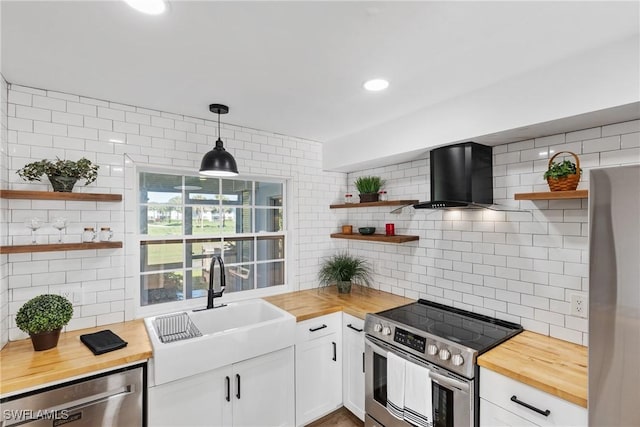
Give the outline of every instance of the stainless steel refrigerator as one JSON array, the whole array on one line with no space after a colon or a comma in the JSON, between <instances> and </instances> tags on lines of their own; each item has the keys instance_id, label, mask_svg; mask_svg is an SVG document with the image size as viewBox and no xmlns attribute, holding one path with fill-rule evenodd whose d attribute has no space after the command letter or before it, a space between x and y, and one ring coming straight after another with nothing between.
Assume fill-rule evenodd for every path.
<instances>
[{"instance_id":1,"label":"stainless steel refrigerator","mask_svg":"<svg viewBox=\"0 0 640 427\"><path fill-rule=\"evenodd\" d=\"M640 165L590 170L589 210L589 314L588 409L590 426L640 426Z\"/></svg>"}]
</instances>

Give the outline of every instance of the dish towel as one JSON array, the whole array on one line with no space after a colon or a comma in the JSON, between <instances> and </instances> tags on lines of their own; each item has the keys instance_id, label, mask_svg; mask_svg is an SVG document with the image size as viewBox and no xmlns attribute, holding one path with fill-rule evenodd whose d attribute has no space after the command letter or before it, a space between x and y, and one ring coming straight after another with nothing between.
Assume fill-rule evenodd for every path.
<instances>
[{"instance_id":1,"label":"dish towel","mask_svg":"<svg viewBox=\"0 0 640 427\"><path fill-rule=\"evenodd\" d=\"M401 420L403 420L405 393L405 360L402 358L392 353L388 352L387 357L387 409L393 416Z\"/></svg>"},{"instance_id":2,"label":"dish towel","mask_svg":"<svg viewBox=\"0 0 640 427\"><path fill-rule=\"evenodd\" d=\"M404 419L412 424L422 427L430 427L433 425L432 402L432 385L428 369L413 363L406 363L405 372Z\"/></svg>"}]
</instances>

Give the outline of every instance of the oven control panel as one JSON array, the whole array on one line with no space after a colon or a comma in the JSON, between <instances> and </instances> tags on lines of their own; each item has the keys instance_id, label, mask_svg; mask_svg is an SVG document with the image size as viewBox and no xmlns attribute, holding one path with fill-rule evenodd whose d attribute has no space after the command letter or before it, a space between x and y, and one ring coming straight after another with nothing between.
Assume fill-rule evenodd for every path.
<instances>
[{"instance_id":1,"label":"oven control panel","mask_svg":"<svg viewBox=\"0 0 640 427\"><path fill-rule=\"evenodd\" d=\"M426 338L397 327L396 326L393 340L398 343L417 351L421 353L424 353L426 346Z\"/></svg>"}]
</instances>

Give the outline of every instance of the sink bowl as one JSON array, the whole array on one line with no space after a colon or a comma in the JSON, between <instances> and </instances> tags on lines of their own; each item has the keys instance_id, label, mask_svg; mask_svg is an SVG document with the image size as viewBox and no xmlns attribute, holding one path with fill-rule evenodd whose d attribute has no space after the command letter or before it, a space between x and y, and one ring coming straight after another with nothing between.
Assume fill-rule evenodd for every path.
<instances>
[{"instance_id":1,"label":"sink bowl","mask_svg":"<svg viewBox=\"0 0 640 427\"><path fill-rule=\"evenodd\" d=\"M231 303L223 307L195 312L175 313L187 317L202 335L172 342L162 342L158 329L157 320L163 316L145 318L145 324L153 349L153 356L150 362L152 377L150 383L157 385L194 375L285 348L293 345L295 336L295 317L283 310L261 299L255 299Z\"/></svg>"}]
</instances>

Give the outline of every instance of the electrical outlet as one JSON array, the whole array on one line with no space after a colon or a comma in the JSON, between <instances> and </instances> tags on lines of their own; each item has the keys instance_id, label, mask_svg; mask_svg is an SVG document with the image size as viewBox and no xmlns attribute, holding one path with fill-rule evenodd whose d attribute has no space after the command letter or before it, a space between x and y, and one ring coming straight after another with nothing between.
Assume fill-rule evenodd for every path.
<instances>
[{"instance_id":1,"label":"electrical outlet","mask_svg":"<svg viewBox=\"0 0 640 427\"><path fill-rule=\"evenodd\" d=\"M79 292L74 292L74 288L61 288L58 292L58 294L64 297L69 300L72 304L76 304L81 303L81 293Z\"/></svg>"},{"instance_id":2,"label":"electrical outlet","mask_svg":"<svg viewBox=\"0 0 640 427\"><path fill-rule=\"evenodd\" d=\"M571 315L580 317L585 318L587 317L588 307L588 303L586 295L582 294L575 293L570 295L571 303Z\"/></svg>"}]
</instances>

